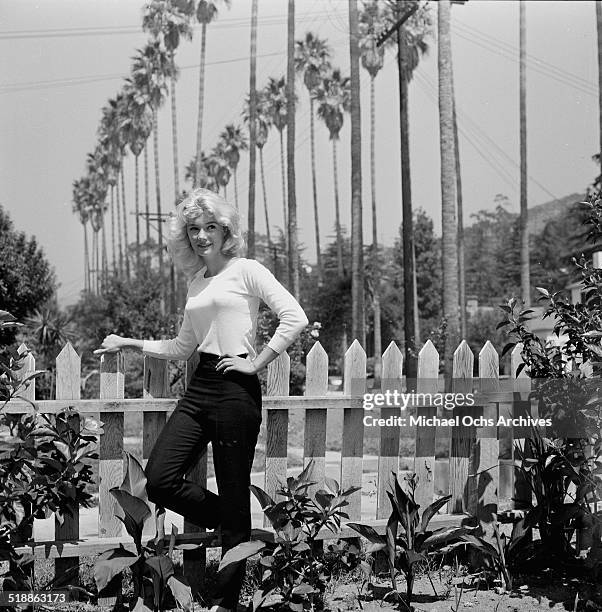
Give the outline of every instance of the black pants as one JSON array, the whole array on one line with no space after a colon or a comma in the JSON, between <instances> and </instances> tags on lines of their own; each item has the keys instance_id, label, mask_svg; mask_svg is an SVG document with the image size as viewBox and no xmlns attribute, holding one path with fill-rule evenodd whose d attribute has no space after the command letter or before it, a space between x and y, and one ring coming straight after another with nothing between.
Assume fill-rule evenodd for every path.
<instances>
[{"instance_id":1,"label":"black pants","mask_svg":"<svg viewBox=\"0 0 602 612\"><path fill-rule=\"evenodd\" d=\"M257 376L231 372L223 375L214 369L220 357L203 353L198 367L193 376L183 397L162 430L149 458L146 468L147 492L151 501L184 516L188 520L202 527L211 528L221 527L222 555L229 549L250 538L251 526L250 501L250 475L261 419L261 389ZM245 562L231 565L218 573L213 603L235 610L245 572ZM185 474L195 463L209 441L211 445L219 496L184 478Z\"/></svg>"}]
</instances>

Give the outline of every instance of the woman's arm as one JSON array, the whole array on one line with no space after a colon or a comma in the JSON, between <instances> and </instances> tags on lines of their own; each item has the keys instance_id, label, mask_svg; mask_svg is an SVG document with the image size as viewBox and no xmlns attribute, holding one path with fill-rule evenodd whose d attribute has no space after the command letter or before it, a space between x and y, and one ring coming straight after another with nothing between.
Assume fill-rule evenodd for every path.
<instances>
[{"instance_id":1,"label":"woman's arm","mask_svg":"<svg viewBox=\"0 0 602 612\"><path fill-rule=\"evenodd\" d=\"M144 354L161 359L183 360L187 360L196 348L198 344L198 342L187 311L185 311L183 321L177 337L172 339L160 340L145 340L121 337L115 334L111 334L104 339L100 349L93 352L99 354L110 352L115 352L127 348L132 348L142 350Z\"/></svg>"},{"instance_id":2,"label":"woman's arm","mask_svg":"<svg viewBox=\"0 0 602 612\"><path fill-rule=\"evenodd\" d=\"M142 349L143 345L143 340L131 338L126 338L115 334L111 334L106 336L101 345L101 348L95 350L93 354L113 353L126 348Z\"/></svg>"}]
</instances>

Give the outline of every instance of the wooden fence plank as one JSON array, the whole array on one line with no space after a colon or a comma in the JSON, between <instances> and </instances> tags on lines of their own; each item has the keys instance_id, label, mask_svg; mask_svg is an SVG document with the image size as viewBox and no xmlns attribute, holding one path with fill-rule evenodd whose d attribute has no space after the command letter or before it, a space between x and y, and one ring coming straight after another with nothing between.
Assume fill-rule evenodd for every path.
<instances>
[{"instance_id":1,"label":"wooden fence plank","mask_svg":"<svg viewBox=\"0 0 602 612\"><path fill-rule=\"evenodd\" d=\"M118 412L100 412L100 419L103 424L104 434L100 436L99 447L99 537L107 537L120 535L122 523L115 518L116 503L113 497L109 492L110 488L121 485L123 477L123 440L124 414L123 409ZM122 399L124 395L124 358L121 352L107 353L101 355L100 368L100 399Z\"/></svg>"},{"instance_id":2,"label":"wooden fence plank","mask_svg":"<svg viewBox=\"0 0 602 612\"><path fill-rule=\"evenodd\" d=\"M341 461L341 488L346 489L353 486L362 486L363 464L363 442L364 436L363 411L355 408L344 408ZM348 396L362 397L366 389L366 353L356 338L345 354L344 363L344 394ZM361 489L351 495L348 499L349 503L347 510L350 520L361 520Z\"/></svg>"},{"instance_id":3,"label":"wooden fence plank","mask_svg":"<svg viewBox=\"0 0 602 612\"><path fill-rule=\"evenodd\" d=\"M144 355L143 368L143 398L157 398L168 397L169 393L168 372L168 361ZM148 459L161 430L165 426L166 416L165 412L155 411L144 411L143 416L142 441L142 466L146 467ZM143 534L153 536L156 532L156 524L154 520L147 520L144 525ZM149 502L153 516L155 515L155 504Z\"/></svg>"},{"instance_id":4,"label":"wooden fence plank","mask_svg":"<svg viewBox=\"0 0 602 612\"><path fill-rule=\"evenodd\" d=\"M324 408L320 410L306 410L304 421L304 467L313 459L313 466L310 480L317 482L308 490L311 496L315 491L324 487L327 419L327 412ZM307 355L306 362L306 376L305 397L324 396L328 390L328 356L320 342L316 342Z\"/></svg>"},{"instance_id":5,"label":"wooden fence plank","mask_svg":"<svg viewBox=\"0 0 602 612\"><path fill-rule=\"evenodd\" d=\"M81 396L81 359L69 341L56 357L56 399L62 399L79 400ZM72 515L65 514L62 525L55 516L55 540L77 540L79 536L79 506L72 508ZM70 581L78 580L79 557L67 559L55 559L55 577L62 576L73 576ZM74 415L68 418L68 426L75 432L80 432L80 415Z\"/></svg>"},{"instance_id":6,"label":"wooden fence plank","mask_svg":"<svg viewBox=\"0 0 602 612\"><path fill-rule=\"evenodd\" d=\"M476 475L476 499L472 500L470 504L471 511L477 515L482 533L487 537L492 537L492 524L498 508L499 472L499 444L497 433L498 408L495 402L482 406L482 417L495 424L476 428L476 461L473 471ZM482 391L499 390L499 356L489 339L484 345L479 354L479 371L480 387Z\"/></svg>"},{"instance_id":7,"label":"wooden fence plank","mask_svg":"<svg viewBox=\"0 0 602 612\"><path fill-rule=\"evenodd\" d=\"M399 466L400 430L398 426L380 427L380 451L378 461L377 490L377 519L388 517L391 511L391 504L386 493L391 472L398 473ZM395 342L391 342L382 355L381 391L385 394L388 390L402 392L402 377L403 355ZM400 406L382 406L381 411L381 418L400 416L401 410Z\"/></svg>"},{"instance_id":8,"label":"wooden fence plank","mask_svg":"<svg viewBox=\"0 0 602 612\"><path fill-rule=\"evenodd\" d=\"M475 445L475 429L473 425L460 425L451 427L450 467L450 493L452 497L450 501L450 509L452 513L462 513L468 510L469 491L474 481L474 477L469 477L471 454ZM452 392L465 394L472 391L472 384L474 357L468 343L464 339L453 354L452 382ZM461 422L464 416L475 417L475 408L457 405L452 412L448 411L449 415L459 416Z\"/></svg>"},{"instance_id":9,"label":"wooden fence plank","mask_svg":"<svg viewBox=\"0 0 602 612\"><path fill-rule=\"evenodd\" d=\"M277 489L286 480L287 468L288 420L288 411L282 410L275 410L267 408L266 441L265 491L274 498ZM288 396L289 392L290 368L290 358L288 353L284 352L268 365L267 386L267 395L276 396ZM269 527L269 521L264 516L264 525Z\"/></svg>"},{"instance_id":10,"label":"wooden fence plank","mask_svg":"<svg viewBox=\"0 0 602 612\"><path fill-rule=\"evenodd\" d=\"M416 499L423 509L434 500L435 484L435 462L436 426L428 427L417 427L415 435L415 452L414 471L418 478L418 486L416 492ZM418 355L416 393L436 393L438 389L439 363L439 354L431 340L428 340L420 351ZM432 418L437 415L437 408L433 407L416 408L416 417Z\"/></svg>"}]
</instances>

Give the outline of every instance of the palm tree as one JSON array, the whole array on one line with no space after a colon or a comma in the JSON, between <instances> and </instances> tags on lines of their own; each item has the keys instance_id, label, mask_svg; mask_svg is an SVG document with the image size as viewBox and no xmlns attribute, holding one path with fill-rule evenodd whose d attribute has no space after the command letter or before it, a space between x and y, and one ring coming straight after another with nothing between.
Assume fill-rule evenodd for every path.
<instances>
[{"instance_id":1,"label":"palm tree","mask_svg":"<svg viewBox=\"0 0 602 612\"><path fill-rule=\"evenodd\" d=\"M255 214L256 170L256 140L257 136L256 132L257 100L256 77L257 51L257 17L258 7L257 0L252 0L251 21L250 54L250 70L249 101L248 105L249 111L249 169L248 192L248 221L247 244L247 253L249 258L255 258Z\"/></svg>"},{"instance_id":2,"label":"palm tree","mask_svg":"<svg viewBox=\"0 0 602 612\"><path fill-rule=\"evenodd\" d=\"M295 17L294 0L288 0L287 33L287 65L286 88L287 112L287 157L288 191L288 261L289 287L293 295L299 299L299 259L297 237L296 184L295 179L295 76L294 53Z\"/></svg>"},{"instance_id":3,"label":"palm tree","mask_svg":"<svg viewBox=\"0 0 602 612\"><path fill-rule=\"evenodd\" d=\"M152 130L152 109L146 104L138 104L132 82L128 78L126 86L126 112L121 127L124 133L125 140L135 158L135 203L136 225L136 262L137 270L140 270L140 224L139 187L139 156L145 148L147 140Z\"/></svg>"},{"instance_id":4,"label":"palm tree","mask_svg":"<svg viewBox=\"0 0 602 612\"><path fill-rule=\"evenodd\" d=\"M234 179L235 203L237 210L239 207L238 196L237 169L240 159L240 152L248 149L248 142L241 127L233 124L228 124L220 134L219 139L224 155L229 167L232 171Z\"/></svg>"},{"instance_id":5,"label":"palm tree","mask_svg":"<svg viewBox=\"0 0 602 612\"><path fill-rule=\"evenodd\" d=\"M226 189L232 174L227 160L225 151L219 142L211 151L207 159L207 169L209 174L213 179L215 183L216 191L219 191L223 186L224 192L224 196L227 197Z\"/></svg>"},{"instance_id":6,"label":"palm tree","mask_svg":"<svg viewBox=\"0 0 602 612\"><path fill-rule=\"evenodd\" d=\"M218 15L218 10L219 0L199 0L196 10L196 17L198 22L201 23L201 45L200 62L199 85L199 101L197 125L197 137L195 161L197 168L193 175L200 178L202 174L202 131L204 100L204 78L205 66L206 44L206 33L207 25L213 21ZM224 6L230 7L230 0L223 0ZM193 187L200 186L194 183Z\"/></svg>"},{"instance_id":7,"label":"palm tree","mask_svg":"<svg viewBox=\"0 0 602 612\"><path fill-rule=\"evenodd\" d=\"M447 321L447 331L444 352L444 370L447 382L451 379L452 356L458 341L459 333L458 293L457 284L457 227L455 209L455 163L453 129L452 76L450 22L450 0L440 0L438 4L438 56L439 90L438 98L439 108L442 211L442 258L443 314Z\"/></svg>"},{"instance_id":8,"label":"palm tree","mask_svg":"<svg viewBox=\"0 0 602 612\"><path fill-rule=\"evenodd\" d=\"M335 225L337 249L337 270L340 280L345 276L343 260L343 249L340 218L337 160L337 145L339 138L339 134L344 122L344 113L350 111L350 77L342 77L340 69L333 69L328 75L324 77L320 86L314 93L315 99L318 103L317 113L319 118L323 120L329 131L330 139L332 143L334 192L335 198Z\"/></svg>"},{"instance_id":9,"label":"palm tree","mask_svg":"<svg viewBox=\"0 0 602 612\"><path fill-rule=\"evenodd\" d=\"M135 87L137 102L141 104L148 104L153 111L153 140L157 213L159 218L158 227L158 242L159 270L163 272L163 242L160 180L159 163L158 118L158 110L165 99L167 88L167 79L170 78L173 66L167 51L160 41L156 40L148 43L142 50L138 50L133 60L131 80Z\"/></svg>"},{"instance_id":10,"label":"palm tree","mask_svg":"<svg viewBox=\"0 0 602 612\"><path fill-rule=\"evenodd\" d=\"M73 182L72 189L72 211L77 214L83 229L84 235L84 288L86 292L91 290L90 279L90 274L89 249L87 225L90 220L90 212L86 198L83 183L83 179L78 179Z\"/></svg>"},{"instance_id":11,"label":"palm tree","mask_svg":"<svg viewBox=\"0 0 602 612\"><path fill-rule=\"evenodd\" d=\"M176 82L178 73L175 63L175 52L179 45L181 37L192 40L191 13L192 4L187 2L181 3L168 0L151 0L144 9L142 26L143 30L149 32L154 39L163 42L171 62L171 87L172 143L174 170L174 185L175 197L174 202L176 202L180 193L179 186L179 176L177 130Z\"/></svg>"},{"instance_id":12,"label":"palm tree","mask_svg":"<svg viewBox=\"0 0 602 612\"><path fill-rule=\"evenodd\" d=\"M599 97L599 129L600 135L599 148L600 146L598 160L600 163L601 172L600 176L602 182L602 0L596 0L595 5L597 28L597 41L598 63L598 75Z\"/></svg>"},{"instance_id":13,"label":"palm tree","mask_svg":"<svg viewBox=\"0 0 602 612\"><path fill-rule=\"evenodd\" d=\"M265 90L258 92L255 117L255 145L259 151L260 163L260 172L264 205L264 212L268 245L271 250L272 245L267 200L267 193L265 181L265 176L263 152L263 148L268 138L270 128L272 124L272 116L270 108L270 103ZM250 98L248 96L243 111L243 119L246 124L250 124L251 119Z\"/></svg>"},{"instance_id":14,"label":"palm tree","mask_svg":"<svg viewBox=\"0 0 602 612\"><path fill-rule=\"evenodd\" d=\"M102 108L102 116L98 132L101 145L107 158L103 165L111 177L111 184L113 180L113 173L117 172L117 212L120 260L120 270L124 261L126 277L130 277L130 271L128 251L128 238L127 209L125 199L123 175L123 158L125 154L126 141L125 132L121 127L126 113L125 104L125 95L122 90L113 98L109 99L107 104ZM121 177L121 196L122 212L119 208L119 177ZM122 230L123 230L124 247L121 246ZM123 217L123 224L121 227L121 213Z\"/></svg>"},{"instance_id":15,"label":"palm tree","mask_svg":"<svg viewBox=\"0 0 602 612\"><path fill-rule=\"evenodd\" d=\"M397 53L400 108L400 134L402 197L402 218L404 273L404 326L406 369L407 375L413 379L416 375L416 347L419 337L418 314L415 307L416 299L416 273L414 263L413 213L412 208L409 135L409 84L420 59L429 49L425 39L431 28L430 14L426 8L419 9L417 0L404 0L400 2L391 3L393 20L397 21L410 10L416 11L397 31Z\"/></svg>"},{"instance_id":16,"label":"palm tree","mask_svg":"<svg viewBox=\"0 0 602 612\"><path fill-rule=\"evenodd\" d=\"M266 86L265 91L266 98L269 105L270 119L272 123L277 129L279 133L282 188L283 222L283 227L287 227L287 211L286 204L287 200L286 191L285 162L283 133L287 123L286 81L284 76L278 79L270 77Z\"/></svg>"},{"instance_id":17,"label":"palm tree","mask_svg":"<svg viewBox=\"0 0 602 612\"><path fill-rule=\"evenodd\" d=\"M520 143L520 245L521 291L523 302L526 307L530 306L529 234L528 229L527 174L527 129L526 106L526 4L524 0L520 0L519 5L519 84Z\"/></svg>"},{"instance_id":18,"label":"palm tree","mask_svg":"<svg viewBox=\"0 0 602 612\"><path fill-rule=\"evenodd\" d=\"M365 347L365 315L364 292L363 255L362 200L361 133L360 74L359 21L357 5L357 0L349 0L349 37L350 59L350 112L351 134L351 232L352 262L352 282L351 286L352 300L352 337L358 340Z\"/></svg>"},{"instance_id":19,"label":"palm tree","mask_svg":"<svg viewBox=\"0 0 602 612\"><path fill-rule=\"evenodd\" d=\"M370 151L372 226L371 272L372 282L372 294L374 329L374 358L375 378L379 381L381 373L381 360L382 350L380 300L380 278L378 260L377 216L376 205L376 185L375 170L376 166L375 153L375 123L376 117L375 94L375 79L384 64L384 46L377 46L377 38L386 29L387 17L386 7L376 0L365 3L359 18L361 59L362 65L370 75Z\"/></svg>"},{"instance_id":20,"label":"palm tree","mask_svg":"<svg viewBox=\"0 0 602 612\"><path fill-rule=\"evenodd\" d=\"M310 101L310 144L313 200L314 208L314 220L318 277L319 284L323 283L323 274L320 243L316 173L314 116L314 96L316 89L320 86L323 76L328 73L331 68L330 62L332 55L332 51L325 39L320 39L311 32L307 32L304 39L296 41L295 52L295 66L296 72L303 75L303 80L307 89Z\"/></svg>"}]
</instances>

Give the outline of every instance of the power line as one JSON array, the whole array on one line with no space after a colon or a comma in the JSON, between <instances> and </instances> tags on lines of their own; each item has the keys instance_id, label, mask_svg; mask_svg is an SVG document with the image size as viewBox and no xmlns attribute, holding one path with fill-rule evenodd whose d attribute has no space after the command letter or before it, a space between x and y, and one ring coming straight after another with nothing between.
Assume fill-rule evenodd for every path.
<instances>
[{"instance_id":1,"label":"power line","mask_svg":"<svg viewBox=\"0 0 602 612\"><path fill-rule=\"evenodd\" d=\"M85 76L62 79L42 81L34 81L26 83L13 83L0 85L0 94L40 89L72 86L97 82L125 78L124 74L109 74L90 77ZM225 60L219 60L211 62L207 62L206 66L218 65L238 62L243 61L248 61L248 56L236 58ZM278 56L282 56L285 52L272 52L274 53L259 54L258 58ZM179 67L179 70L186 70L200 68L198 63Z\"/></svg>"},{"instance_id":2,"label":"power line","mask_svg":"<svg viewBox=\"0 0 602 612\"><path fill-rule=\"evenodd\" d=\"M139 33L143 33L140 25L131 25L127 26L106 26L28 30L0 31L0 40L55 38L63 38L87 36L108 35L129 35ZM250 19L242 18L226 18L211 24L211 29L230 29L250 26ZM281 15L270 15L261 19L260 26L284 25L287 19ZM313 13L302 13L297 20L299 22L312 20L319 16L325 16L327 12L317 11ZM191 29L196 30L201 29L201 24L194 24Z\"/></svg>"},{"instance_id":3,"label":"power line","mask_svg":"<svg viewBox=\"0 0 602 612\"><path fill-rule=\"evenodd\" d=\"M455 26L476 37L481 39L482 42L495 45L514 55L517 59L519 55L519 49L511 44L483 32L473 27L458 22ZM592 82L577 76L553 64L531 54L526 53L527 62L534 62L564 77L568 80L573 80L580 83L586 87L595 87Z\"/></svg>"}]
</instances>

